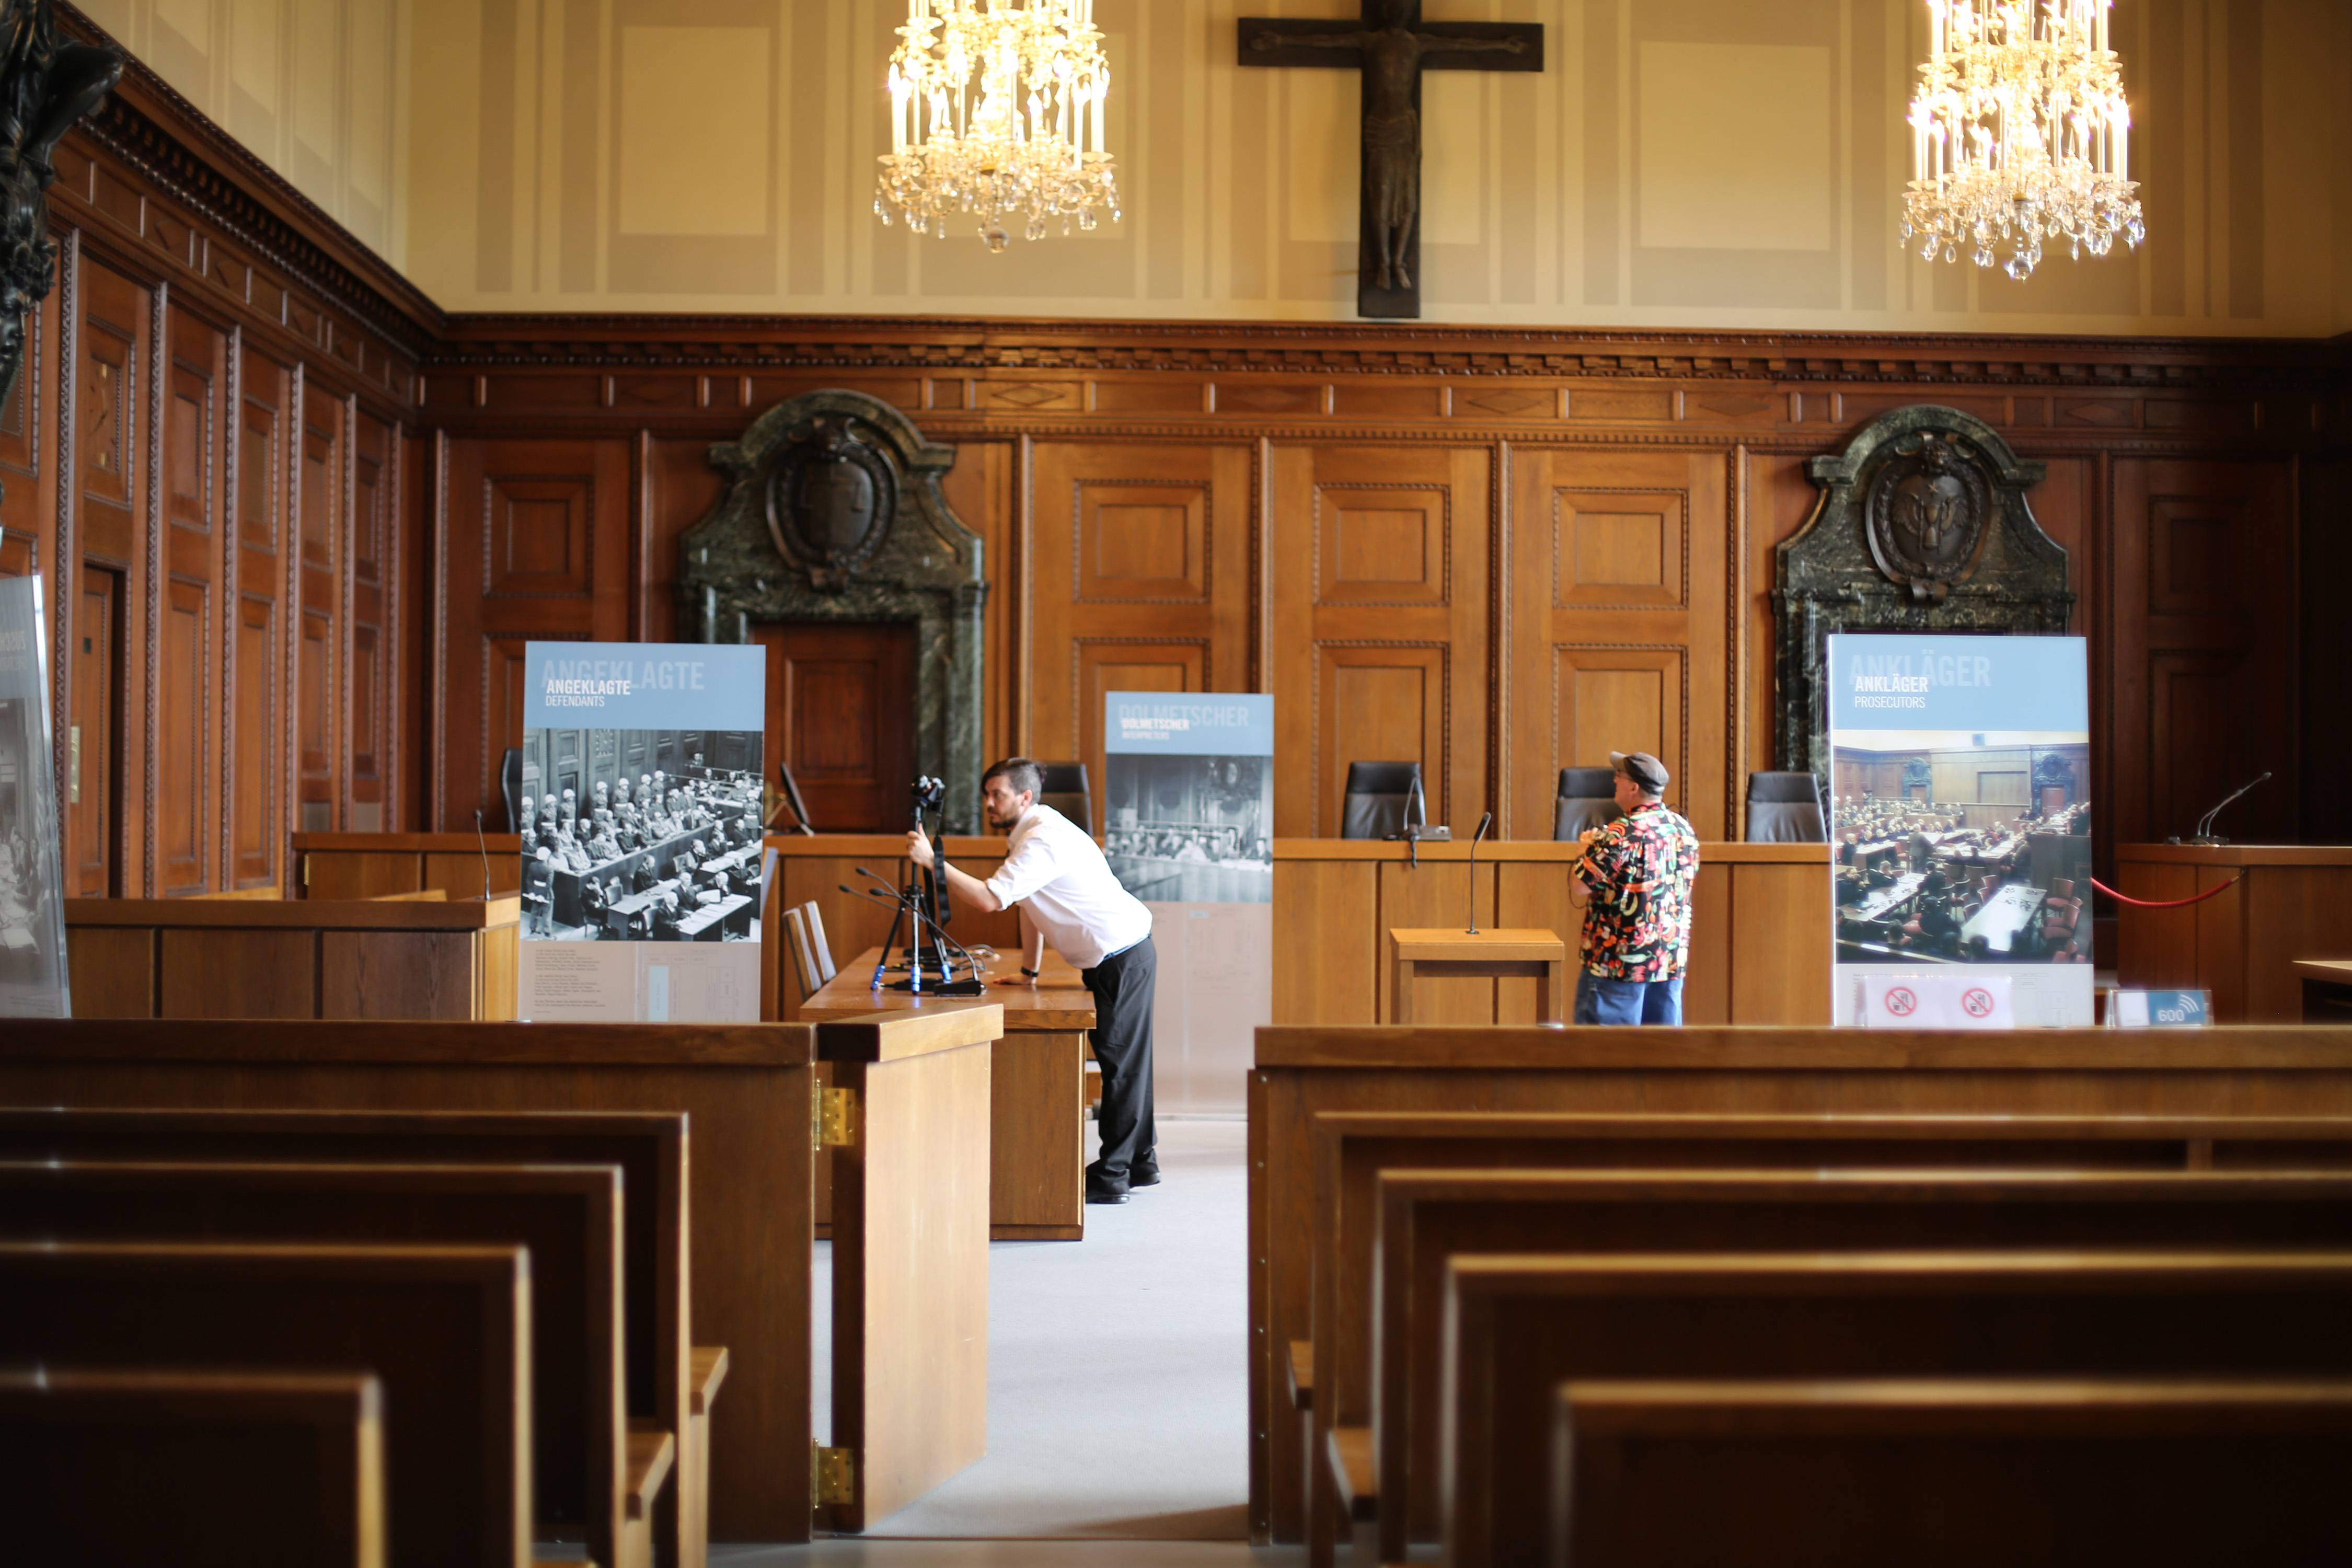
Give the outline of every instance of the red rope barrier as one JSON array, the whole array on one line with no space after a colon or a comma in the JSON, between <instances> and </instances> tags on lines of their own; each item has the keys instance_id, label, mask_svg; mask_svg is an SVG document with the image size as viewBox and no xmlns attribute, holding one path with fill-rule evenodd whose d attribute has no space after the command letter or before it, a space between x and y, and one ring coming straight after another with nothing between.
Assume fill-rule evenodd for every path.
<instances>
[{"instance_id":1,"label":"red rope barrier","mask_svg":"<svg viewBox=\"0 0 2352 1568\"><path fill-rule=\"evenodd\" d=\"M2192 905L2212 897L2236 884L2240 878L2234 877L2230 880L2187 899L2161 901L2142 900L2122 894L2100 882L2095 878L2090 879L2094 888L2122 903L2144 909L2168 909Z\"/></svg>"}]
</instances>

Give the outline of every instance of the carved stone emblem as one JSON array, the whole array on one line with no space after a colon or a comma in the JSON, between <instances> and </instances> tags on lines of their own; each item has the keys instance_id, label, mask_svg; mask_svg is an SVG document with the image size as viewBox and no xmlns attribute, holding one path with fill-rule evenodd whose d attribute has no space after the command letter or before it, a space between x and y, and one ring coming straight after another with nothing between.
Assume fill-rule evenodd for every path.
<instances>
[{"instance_id":1,"label":"carved stone emblem","mask_svg":"<svg viewBox=\"0 0 2352 1568\"><path fill-rule=\"evenodd\" d=\"M772 468L765 512L778 551L807 570L812 586L824 592L839 591L874 555L887 535L897 510L897 478L892 465L865 437L855 416L831 413L816 415L793 432Z\"/></svg>"},{"instance_id":2,"label":"carved stone emblem","mask_svg":"<svg viewBox=\"0 0 2352 1568\"><path fill-rule=\"evenodd\" d=\"M1925 757L1915 757L1905 760L1902 786L1906 793L1916 787L1932 789L1933 785L1932 769Z\"/></svg>"},{"instance_id":3,"label":"carved stone emblem","mask_svg":"<svg viewBox=\"0 0 2352 1568\"><path fill-rule=\"evenodd\" d=\"M1895 445L1895 456L1881 468L1868 492L1865 512L1867 536L1872 556L1886 578L1908 589L1914 602L1942 604L1953 584L1970 576L1992 515L1989 488L1979 466L1958 449L1956 437L1927 430Z\"/></svg>"}]
</instances>

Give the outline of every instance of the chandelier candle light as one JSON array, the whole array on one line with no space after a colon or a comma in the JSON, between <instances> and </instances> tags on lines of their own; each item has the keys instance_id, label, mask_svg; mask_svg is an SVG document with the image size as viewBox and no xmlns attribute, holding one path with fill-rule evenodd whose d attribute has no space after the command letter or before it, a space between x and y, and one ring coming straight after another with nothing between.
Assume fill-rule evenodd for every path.
<instances>
[{"instance_id":1,"label":"chandelier candle light","mask_svg":"<svg viewBox=\"0 0 2352 1568\"><path fill-rule=\"evenodd\" d=\"M1953 261L1965 252L1979 268L1996 266L1996 249L2008 251L2002 270L2022 281L2041 260L2043 240L2065 239L2071 256L2105 256L2119 236L2135 249L2146 235L2141 210L2128 171L2129 115L2116 56L2109 46L2109 0L1929 0L1931 51L1908 117L1914 134L1914 177L1908 185L1900 244L1917 242L1922 258Z\"/></svg>"},{"instance_id":2,"label":"chandelier candle light","mask_svg":"<svg viewBox=\"0 0 2352 1568\"><path fill-rule=\"evenodd\" d=\"M1097 227L1098 208L1119 218L1114 163L1106 143L1106 109L1109 75L1087 0L908 0L908 16L889 65L893 152L882 158L875 210L887 226L898 212L914 230L946 237L949 214L971 214L990 251L1003 251L1015 222L1029 240L1043 238L1056 219L1063 234Z\"/></svg>"}]
</instances>

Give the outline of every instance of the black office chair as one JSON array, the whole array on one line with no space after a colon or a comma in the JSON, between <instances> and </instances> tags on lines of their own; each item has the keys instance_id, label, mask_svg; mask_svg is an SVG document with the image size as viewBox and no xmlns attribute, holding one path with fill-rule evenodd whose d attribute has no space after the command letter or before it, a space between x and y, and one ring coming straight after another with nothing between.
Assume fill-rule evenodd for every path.
<instances>
[{"instance_id":1,"label":"black office chair","mask_svg":"<svg viewBox=\"0 0 2352 1568\"><path fill-rule=\"evenodd\" d=\"M1426 824L1426 808L1419 762L1356 762L1349 764L1343 804L1343 815L1340 837L1347 839L1381 839L1399 837L1408 823Z\"/></svg>"},{"instance_id":2,"label":"black office chair","mask_svg":"<svg viewBox=\"0 0 2352 1568\"><path fill-rule=\"evenodd\" d=\"M500 784L507 816L507 832L519 835L522 830L520 802L523 789L523 753L520 748L509 748L504 752L500 771Z\"/></svg>"},{"instance_id":3,"label":"black office chair","mask_svg":"<svg viewBox=\"0 0 2352 1568\"><path fill-rule=\"evenodd\" d=\"M1609 767L1571 767L1559 770L1555 809L1555 841L1575 841L1587 830L1599 828L1624 815L1615 799L1614 772Z\"/></svg>"},{"instance_id":4,"label":"black office chair","mask_svg":"<svg viewBox=\"0 0 2352 1568\"><path fill-rule=\"evenodd\" d=\"M1086 831L1092 834L1091 795L1087 767L1079 762L1041 762L1040 804L1049 805Z\"/></svg>"},{"instance_id":5,"label":"black office chair","mask_svg":"<svg viewBox=\"0 0 2352 1568\"><path fill-rule=\"evenodd\" d=\"M1817 776L1808 772L1753 772L1748 779L1746 840L1754 843L1820 843L1828 841Z\"/></svg>"}]
</instances>

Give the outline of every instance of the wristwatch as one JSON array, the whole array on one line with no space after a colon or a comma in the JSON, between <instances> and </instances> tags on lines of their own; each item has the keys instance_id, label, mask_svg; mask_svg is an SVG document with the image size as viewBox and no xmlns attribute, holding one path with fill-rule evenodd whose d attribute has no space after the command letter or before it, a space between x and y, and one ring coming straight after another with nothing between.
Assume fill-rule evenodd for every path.
<instances>
[{"instance_id":1,"label":"wristwatch","mask_svg":"<svg viewBox=\"0 0 2352 1568\"><path fill-rule=\"evenodd\" d=\"M1038 978L1041 973L1040 970L1031 969L1024 965L1020 971L1024 976L1034 979Z\"/></svg>"}]
</instances>

